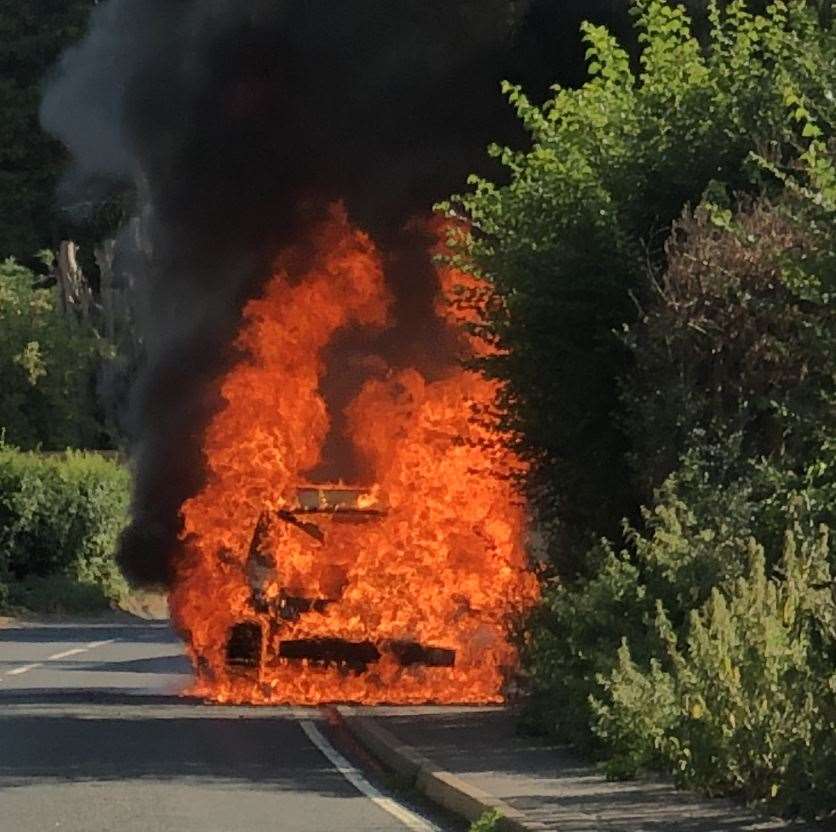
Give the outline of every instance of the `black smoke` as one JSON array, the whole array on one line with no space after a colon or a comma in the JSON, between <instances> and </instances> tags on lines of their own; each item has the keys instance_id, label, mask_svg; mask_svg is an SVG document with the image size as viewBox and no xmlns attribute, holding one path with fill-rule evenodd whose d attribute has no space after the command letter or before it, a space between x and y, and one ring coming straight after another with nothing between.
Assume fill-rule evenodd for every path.
<instances>
[{"instance_id":1,"label":"black smoke","mask_svg":"<svg viewBox=\"0 0 836 832\"><path fill-rule=\"evenodd\" d=\"M278 250L295 240L328 201L343 200L354 223L370 232L387 258L387 276L396 297L397 326L372 345L390 364L411 363L432 372L449 359L449 343L432 316L433 273L424 238L408 221L463 184L468 173L485 169L484 146L491 140L519 142L524 138L498 88L503 77L522 81L539 96L551 81L579 79L583 56L577 33L581 17L611 14L613 3L495 0L111 0L96 7L88 36L64 56L41 108L44 126L67 144L75 161L64 188L105 180L133 181L138 192L153 253L137 286L147 365L134 393L135 470L133 521L122 541L121 564L134 582L167 582L177 545L179 505L201 485L200 436L217 405L216 381L233 357L230 346L244 302L258 291ZM369 334L352 333L334 348L327 386L335 413L360 380L350 373L350 356L369 348ZM323 475L351 469L332 441Z\"/></svg>"}]
</instances>

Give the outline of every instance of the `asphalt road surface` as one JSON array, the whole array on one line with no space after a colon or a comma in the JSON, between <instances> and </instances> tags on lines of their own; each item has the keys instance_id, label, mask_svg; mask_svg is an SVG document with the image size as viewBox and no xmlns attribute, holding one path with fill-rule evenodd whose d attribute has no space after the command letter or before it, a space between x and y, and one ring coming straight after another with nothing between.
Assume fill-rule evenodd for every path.
<instances>
[{"instance_id":1,"label":"asphalt road surface","mask_svg":"<svg viewBox=\"0 0 836 832\"><path fill-rule=\"evenodd\" d=\"M121 620L98 624L22 624L0 628L0 832L332 832L435 832L451 827L402 794L397 801L387 794L372 771L364 774L340 754L339 739L331 734L318 710L215 707L177 696L190 677L181 646L166 624Z\"/></svg>"}]
</instances>

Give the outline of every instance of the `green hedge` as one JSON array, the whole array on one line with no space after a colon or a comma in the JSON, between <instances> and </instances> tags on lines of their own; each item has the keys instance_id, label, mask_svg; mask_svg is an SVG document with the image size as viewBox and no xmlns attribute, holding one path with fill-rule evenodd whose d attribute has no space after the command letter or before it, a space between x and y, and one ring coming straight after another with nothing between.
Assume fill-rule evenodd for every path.
<instances>
[{"instance_id":1,"label":"green hedge","mask_svg":"<svg viewBox=\"0 0 836 832\"><path fill-rule=\"evenodd\" d=\"M829 566L828 533L825 526L812 534L797 524L787 532L781 561L770 576L764 549L753 540L739 542L740 560L749 559L746 575L716 587L703 605L690 611L688 624L678 634L661 599L656 602L655 632L665 646L648 664L635 662L628 639L623 640L614 670L597 678L603 692L590 700L595 714L593 729L611 750L610 775L630 775L642 768L663 768L673 773L679 783L711 794L740 794L752 800L770 800L785 812L811 818L829 816L836 810L836 752L831 741L836 734L836 604Z\"/></svg>"},{"instance_id":2,"label":"green hedge","mask_svg":"<svg viewBox=\"0 0 836 832\"><path fill-rule=\"evenodd\" d=\"M735 464L735 442L689 454L656 495L654 507L645 511L641 530L627 527L622 550L604 540L588 554L595 575L571 584L557 583L546 586L542 606L533 615L522 652L532 691L522 727L532 732L552 734L607 759L610 777L629 777L646 770L666 770L681 784L713 795L736 794L791 815L836 818L836 607L836 550L820 517L829 510L817 488L797 488L797 480L759 461L735 480L718 485L717 469Z\"/></svg>"},{"instance_id":3,"label":"green hedge","mask_svg":"<svg viewBox=\"0 0 836 832\"><path fill-rule=\"evenodd\" d=\"M55 604L46 603L50 587L71 586L97 588L101 599L116 598L124 592L125 585L114 558L118 537L127 520L130 478L127 469L116 461L94 453L70 452L52 455L23 452L0 444L0 602L27 604L27 600L37 599L39 608L60 606L57 598ZM82 591L76 597L92 595Z\"/></svg>"}]
</instances>

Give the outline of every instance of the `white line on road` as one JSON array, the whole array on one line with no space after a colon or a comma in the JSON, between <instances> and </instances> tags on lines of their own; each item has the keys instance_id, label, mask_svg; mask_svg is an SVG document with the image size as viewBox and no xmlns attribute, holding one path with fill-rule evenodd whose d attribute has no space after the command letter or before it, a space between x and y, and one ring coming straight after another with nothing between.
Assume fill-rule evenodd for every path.
<instances>
[{"instance_id":1,"label":"white line on road","mask_svg":"<svg viewBox=\"0 0 836 832\"><path fill-rule=\"evenodd\" d=\"M21 675L22 674L32 670L43 666L43 663L39 662L19 667L13 670L8 671L6 675L11 676Z\"/></svg>"},{"instance_id":2,"label":"white line on road","mask_svg":"<svg viewBox=\"0 0 836 832\"><path fill-rule=\"evenodd\" d=\"M103 646L114 643L119 639L110 639L88 643L85 647L85 649L90 650Z\"/></svg>"},{"instance_id":3,"label":"white line on road","mask_svg":"<svg viewBox=\"0 0 836 832\"><path fill-rule=\"evenodd\" d=\"M385 796L372 784L344 757L336 750L311 720L302 718L297 715L302 729L310 740L332 764L341 775L363 794L371 800L380 808L396 818L414 832L440 832L439 828L417 814L402 806L392 799Z\"/></svg>"},{"instance_id":4,"label":"white line on road","mask_svg":"<svg viewBox=\"0 0 836 832\"><path fill-rule=\"evenodd\" d=\"M107 639L86 644L84 647L74 648L49 656L44 661L25 665L6 672L5 676L17 676L38 668L43 667L44 663L63 659L74 655L78 655L109 644L115 643L119 639Z\"/></svg>"},{"instance_id":5,"label":"white line on road","mask_svg":"<svg viewBox=\"0 0 836 832\"><path fill-rule=\"evenodd\" d=\"M47 658L47 661L52 661L67 658L71 656L76 655L86 652L89 648L86 647L82 648L75 648L59 653L52 655Z\"/></svg>"}]
</instances>

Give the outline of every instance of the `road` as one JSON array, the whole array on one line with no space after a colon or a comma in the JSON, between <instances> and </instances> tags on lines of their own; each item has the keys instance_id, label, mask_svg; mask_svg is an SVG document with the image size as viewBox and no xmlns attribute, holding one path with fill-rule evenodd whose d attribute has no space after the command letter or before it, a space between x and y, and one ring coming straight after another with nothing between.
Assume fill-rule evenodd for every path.
<instances>
[{"instance_id":1,"label":"road","mask_svg":"<svg viewBox=\"0 0 836 832\"><path fill-rule=\"evenodd\" d=\"M96 624L20 624L0 629L0 832L331 832L436 832L450 827L423 806L398 802L377 790L381 783L343 759L319 711L281 708L215 707L176 695L189 680L189 668L179 642L166 624L122 620Z\"/></svg>"}]
</instances>

